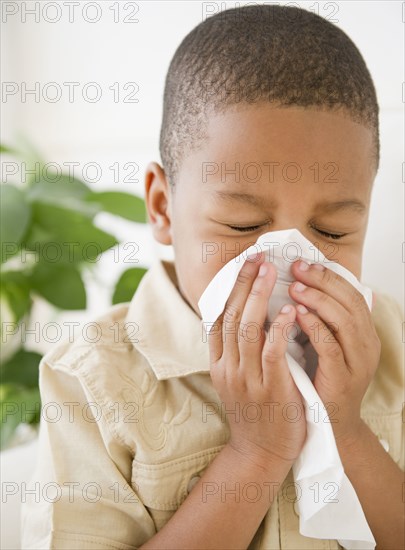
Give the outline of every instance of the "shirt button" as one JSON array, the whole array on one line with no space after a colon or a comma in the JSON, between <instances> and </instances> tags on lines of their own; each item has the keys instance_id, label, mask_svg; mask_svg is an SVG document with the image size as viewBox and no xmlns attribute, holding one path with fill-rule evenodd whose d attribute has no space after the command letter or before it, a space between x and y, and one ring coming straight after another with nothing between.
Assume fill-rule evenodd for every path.
<instances>
[{"instance_id":1,"label":"shirt button","mask_svg":"<svg viewBox=\"0 0 405 550\"><path fill-rule=\"evenodd\" d=\"M380 437L379 441L381 445L382 445L386 452L390 451L389 450L389 444L385 439L381 438Z\"/></svg>"},{"instance_id":2,"label":"shirt button","mask_svg":"<svg viewBox=\"0 0 405 550\"><path fill-rule=\"evenodd\" d=\"M189 482L187 486L187 492L190 493L193 488L198 482L200 478L201 477L197 475L197 476L192 477Z\"/></svg>"}]
</instances>

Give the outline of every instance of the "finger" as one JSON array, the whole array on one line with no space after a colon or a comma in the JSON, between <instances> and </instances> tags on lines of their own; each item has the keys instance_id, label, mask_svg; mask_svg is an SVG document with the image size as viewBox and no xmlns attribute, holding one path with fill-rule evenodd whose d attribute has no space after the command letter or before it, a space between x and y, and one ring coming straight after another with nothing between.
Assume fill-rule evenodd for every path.
<instances>
[{"instance_id":1,"label":"finger","mask_svg":"<svg viewBox=\"0 0 405 550\"><path fill-rule=\"evenodd\" d=\"M222 314L215 322L212 326L209 327L209 331L206 330L206 336L209 347L209 352L210 364L212 365L218 362L221 357L223 352L222 339Z\"/></svg>"},{"instance_id":2,"label":"finger","mask_svg":"<svg viewBox=\"0 0 405 550\"><path fill-rule=\"evenodd\" d=\"M287 350L288 342L289 332L293 326L296 315L296 309L290 304L286 304L281 310L270 327L269 332L266 337L262 352L262 359L263 381L265 385L276 381L282 384L291 376L289 372L285 354Z\"/></svg>"},{"instance_id":3,"label":"finger","mask_svg":"<svg viewBox=\"0 0 405 550\"><path fill-rule=\"evenodd\" d=\"M224 310L212 326L207 337L209 346L210 360L211 364L216 363L221 358L225 351L224 343L228 342L227 351L232 360L239 363L239 354L237 344L237 339L235 336L233 346L231 341L232 327L232 317L236 318L234 323L239 322L244 303L244 296L248 294L249 280L253 280L259 268L262 254L256 256L259 265L255 266L254 257L248 257L240 271L238 277L225 305Z\"/></svg>"},{"instance_id":4,"label":"finger","mask_svg":"<svg viewBox=\"0 0 405 550\"><path fill-rule=\"evenodd\" d=\"M366 323L367 326L372 322L369 309L366 301L363 295L347 280L322 264L313 264L309 265L304 261L296 261L292 266L292 272L296 279L311 287L315 288L324 292L336 300L347 311L350 316L354 316L358 319L360 323Z\"/></svg>"},{"instance_id":5,"label":"finger","mask_svg":"<svg viewBox=\"0 0 405 550\"><path fill-rule=\"evenodd\" d=\"M275 285L277 277L277 271L274 265L268 262L263 262L254 281L247 298L240 323L239 342L240 366L248 370L250 376L258 376L261 380L262 376L261 351L262 352L265 335L264 325L268 311L268 303Z\"/></svg>"},{"instance_id":6,"label":"finger","mask_svg":"<svg viewBox=\"0 0 405 550\"><path fill-rule=\"evenodd\" d=\"M370 334L364 327L356 316L352 314L333 298L323 291L305 285L301 281L290 284L289 293L295 301L304 305L309 309L316 313L317 317L322 319L322 326L328 327L330 333L334 335L341 347L347 362L355 364L360 347L360 330L362 335ZM371 328L373 334L376 331L373 325Z\"/></svg>"},{"instance_id":7,"label":"finger","mask_svg":"<svg viewBox=\"0 0 405 550\"><path fill-rule=\"evenodd\" d=\"M332 330L315 314L300 304L296 306L296 319L301 328L307 335L313 347L318 355L318 364L316 376L327 381L327 387L336 392L341 385L347 378L351 371L350 366L348 365L342 349Z\"/></svg>"},{"instance_id":8,"label":"finger","mask_svg":"<svg viewBox=\"0 0 405 550\"><path fill-rule=\"evenodd\" d=\"M244 308L252 286L265 255L261 253L251 258L247 258L239 273L234 286L226 303L222 317L222 338L223 354L230 358L235 366L238 367L240 359L239 350L239 328Z\"/></svg>"}]
</instances>

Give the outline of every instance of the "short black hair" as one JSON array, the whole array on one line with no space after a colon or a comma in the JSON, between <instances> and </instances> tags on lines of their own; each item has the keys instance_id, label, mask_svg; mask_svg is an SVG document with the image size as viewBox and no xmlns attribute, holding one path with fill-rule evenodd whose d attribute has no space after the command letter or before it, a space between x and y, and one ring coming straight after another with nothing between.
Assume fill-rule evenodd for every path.
<instances>
[{"instance_id":1,"label":"short black hair","mask_svg":"<svg viewBox=\"0 0 405 550\"><path fill-rule=\"evenodd\" d=\"M160 144L161 160L170 185L174 188L176 176L185 154L199 147L206 136L206 126L209 114L223 112L230 106L245 103L272 102L276 106L297 106L318 108L322 110L344 110L351 119L370 128L373 133L373 158L376 172L379 164L379 109L373 80L360 52L351 39L336 25L310 11L295 7L261 4L228 9L208 18L195 27L182 41L171 60L165 83Z\"/></svg>"}]
</instances>

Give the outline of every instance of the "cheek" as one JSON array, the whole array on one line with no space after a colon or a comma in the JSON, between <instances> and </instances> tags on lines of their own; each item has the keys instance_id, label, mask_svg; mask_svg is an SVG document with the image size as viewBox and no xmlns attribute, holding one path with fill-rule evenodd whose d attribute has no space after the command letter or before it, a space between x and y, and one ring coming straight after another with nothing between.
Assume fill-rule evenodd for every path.
<instances>
[{"instance_id":1,"label":"cheek","mask_svg":"<svg viewBox=\"0 0 405 550\"><path fill-rule=\"evenodd\" d=\"M333 261L335 261L350 271L354 275L359 281L361 277L361 271L362 263L361 252L356 250L350 251L347 250L339 254L336 254L336 258L329 258Z\"/></svg>"},{"instance_id":2,"label":"cheek","mask_svg":"<svg viewBox=\"0 0 405 550\"><path fill-rule=\"evenodd\" d=\"M203 253L200 257L196 259L193 269L190 269L190 274L191 282L194 286L195 296L198 302L198 300L208 285L217 273L223 266L220 260L219 254L209 255Z\"/></svg>"},{"instance_id":3,"label":"cheek","mask_svg":"<svg viewBox=\"0 0 405 550\"><path fill-rule=\"evenodd\" d=\"M221 257L220 253L209 254L206 250L199 253L188 258L185 268L185 284L187 284L189 297L193 301L193 305L197 308L198 301L206 288L211 281L224 265L221 261Z\"/></svg>"},{"instance_id":4,"label":"cheek","mask_svg":"<svg viewBox=\"0 0 405 550\"><path fill-rule=\"evenodd\" d=\"M216 273L221 268L216 266L220 260L219 255L212 254L212 248L209 242L202 242L192 237L190 233L186 234L179 232L174 247L175 261L178 284L183 295L196 312L199 312L198 306L198 302L203 292Z\"/></svg>"},{"instance_id":5,"label":"cheek","mask_svg":"<svg viewBox=\"0 0 405 550\"><path fill-rule=\"evenodd\" d=\"M228 263L244 252L250 245L254 244L257 239L247 238L236 241L234 240L213 240L199 241L199 255L194 255L190 262L190 277L195 279L194 287L198 290L198 299L210 282L221 269ZM243 265L245 258L243 255L240 261ZM191 263L194 266L191 268Z\"/></svg>"}]
</instances>

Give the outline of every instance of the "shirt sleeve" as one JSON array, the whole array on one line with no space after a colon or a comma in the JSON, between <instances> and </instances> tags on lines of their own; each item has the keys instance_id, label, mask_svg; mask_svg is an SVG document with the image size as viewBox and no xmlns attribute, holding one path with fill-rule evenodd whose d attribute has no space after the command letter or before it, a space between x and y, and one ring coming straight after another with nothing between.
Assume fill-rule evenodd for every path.
<instances>
[{"instance_id":1,"label":"shirt sleeve","mask_svg":"<svg viewBox=\"0 0 405 550\"><path fill-rule=\"evenodd\" d=\"M22 505L22 549L73 549L122 550L135 549L151 538L156 532L153 520L131 484L132 456L130 448L114 434L108 414L93 398L84 380L74 370L63 364L49 364L45 355L40 364L41 416L37 462L34 474L26 485Z\"/></svg>"},{"instance_id":2,"label":"shirt sleeve","mask_svg":"<svg viewBox=\"0 0 405 550\"><path fill-rule=\"evenodd\" d=\"M404 404L405 378L403 340L404 314L401 305L390 295L379 291L375 293L377 299L372 314L377 333L381 342L381 353L379 366L368 388L362 405L363 417L368 425L378 438L392 458L402 470L405 470L405 411Z\"/></svg>"}]
</instances>

